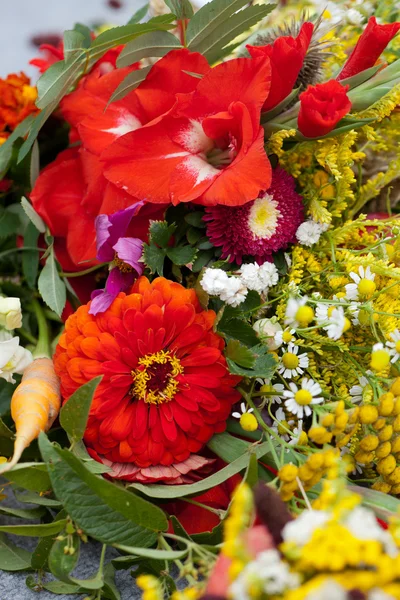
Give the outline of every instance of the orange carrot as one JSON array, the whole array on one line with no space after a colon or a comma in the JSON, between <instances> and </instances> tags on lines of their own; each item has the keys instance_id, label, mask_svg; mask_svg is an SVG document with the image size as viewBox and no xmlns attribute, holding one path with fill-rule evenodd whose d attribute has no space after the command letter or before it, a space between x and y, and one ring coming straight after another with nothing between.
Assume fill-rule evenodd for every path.
<instances>
[{"instance_id":1,"label":"orange carrot","mask_svg":"<svg viewBox=\"0 0 400 600\"><path fill-rule=\"evenodd\" d=\"M31 442L38 437L41 431L46 431L50 428L57 416L60 409L60 385L59 380L55 372L52 360L48 358L36 358L25 370L20 384L16 389L11 400L11 415L16 425L16 435L12 460L0 467L0 473L7 471L16 465L24 449L28 447Z\"/></svg>"}]
</instances>

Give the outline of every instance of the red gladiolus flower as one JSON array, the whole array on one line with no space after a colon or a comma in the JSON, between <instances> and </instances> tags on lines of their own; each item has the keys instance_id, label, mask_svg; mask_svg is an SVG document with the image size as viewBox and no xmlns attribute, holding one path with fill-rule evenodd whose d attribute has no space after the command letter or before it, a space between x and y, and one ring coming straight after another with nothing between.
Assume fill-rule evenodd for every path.
<instances>
[{"instance_id":1,"label":"red gladiolus flower","mask_svg":"<svg viewBox=\"0 0 400 600\"><path fill-rule=\"evenodd\" d=\"M302 66L312 37L314 26L311 22L305 22L300 29L299 35L295 38L291 36L282 36L276 39L273 44L269 44L264 46L255 46L247 45L246 47L253 58L269 56L271 65L271 89L269 95L262 108L263 111L268 111L275 107L287 97L293 89Z\"/></svg>"},{"instance_id":2,"label":"red gladiolus flower","mask_svg":"<svg viewBox=\"0 0 400 600\"><path fill-rule=\"evenodd\" d=\"M373 15L369 20L367 25L351 54L337 78L338 81L351 77L375 65L375 64L386 47L400 29L400 22L381 25L377 23L376 19Z\"/></svg>"},{"instance_id":3,"label":"red gladiolus flower","mask_svg":"<svg viewBox=\"0 0 400 600\"><path fill-rule=\"evenodd\" d=\"M271 168L264 149L264 133L259 121L261 108L269 92L270 84L270 65L268 59L254 59L240 58L223 63L212 69L200 80L193 94L180 95L174 109L158 122L124 135L111 145L102 155L106 165L105 175L108 179L134 196L156 203L171 202L175 204L192 201L206 205L224 204L233 206L243 204L258 196L260 191L268 189L271 181Z\"/></svg>"},{"instance_id":4,"label":"red gladiolus flower","mask_svg":"<svg viewBox=\"0 0 400 600\"><path fill-rule=\"evenodd\" d=\"M344 86L335 80L331 80L325 83L319 84L312 86L308 86L307 90L300 94L300 109L298 117L298 129L305 137L312 138L321 137L332 131L340 120L351 110L351 103L347 95L349 86Z\"/></svg>"},{"instance_id":5,"label":"red gladiolus flower","mask_svg":"<svg viewBox=\"0 0 400 600\"><path fill-rule=\"evenodd\" d=\"M94 316L89 314L90 303L81 307L67 320L66 327L55 352L54 364L61 381L62 395L65 401L77 388L97 375L104 375L94 397L84 438L85 443L103 459L116 463L132 463L132 473L139 467L142 478L144 469L151 467L163 468L172 465L179 470L179 465L201 449L214 433L223 432L233 404L241 397L234 387L240 379L229 374L223 354L224 340L212 330L216 316L214 312L202 310L194 291L162 278L157 278L151 283L143 276L134 285L130 294L121 293L106 312Z\"/></svg>"},{"instance_id":6,"label":"red gladiolus flower","mask_svg":"<svg viewBox=\"0 0 400 600\"><path fill-rule=\"evenodd\" d=\"M98 157L80 148L71 148L60 153L55 160L42 170L30 195L33 206L49 227L51 233L55 238L54 244L56 255L64 270L73 271L87 268L96 262L95 219L98 214L110 214L130 206L134 201L132 197L107 181L103 176L101 164ZM148 233L149 217L156 220L162 218L164 208L146 204L136 217L129 234L146 241Z\"/></svg>"}]
</instances>

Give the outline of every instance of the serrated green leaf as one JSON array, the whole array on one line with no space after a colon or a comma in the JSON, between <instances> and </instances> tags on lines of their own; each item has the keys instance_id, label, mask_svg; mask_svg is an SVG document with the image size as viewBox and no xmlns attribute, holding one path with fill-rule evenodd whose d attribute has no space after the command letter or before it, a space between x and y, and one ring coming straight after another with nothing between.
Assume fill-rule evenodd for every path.
<instances>
[{"instance_id":1,"label":"serrated green leaf","mask_svg":"<svg viewBox=\"0 0 400 600\"><path fill-rule=\"evenodd\" d=\"M165 4L169 7L172 13L176 16L178 20L189 19L193 16L194 12L193 8L189 0L165 0Z\"/></svg>"},{"instance_id":2,"label":"serrated green leaf","mask_svg":"<svg viewBox=\"0 0 400 600\"><path fill-rule=\"evenodd\" d=\"M12 525L0 526L0 530L1 532L13 534L22 536L35 537L43 537L57 534L65 528L67 522L65 519L59 521L45 524L25 525Z\"/></svg>"},{"instance_id":3,"label":"serrated green leaf","mask_svg":"<svg viewBox=\"0 0 400 600\"><path fill-rule=\"evenodd\" d=\"M171 237L174 233L176 229L176 225L172 224L168 225L167 221L153 221L150 225L149 231L150 241L163 248L167 247Z\"/></svg>"},{"instance_id":4,"label":"serrated green leaf","mask_svg":"<svg viewBox=\"0 0 400 600\"><path fill-rule=\"evenodd\" d=\"M147 3L146 5L137 10L128 22L128 24L135 24L140 22L146 15L149 9L149 4Z\"/></svg>"},{"instance_id":5,"label":"serrated green leaf","mask_svg":"<svg viewBox=\"0 0 400 600\"><path fill-rule=\"evenodd\" d=\"M90 28L83 24L78 22L79 23L75 23L73 30L79 33L83 36L83 47L85 48L89 48L91 44L92 40L92 34Z\"/></svg>"},{"instance_id":6,"label":"serrated green leaf","mask_svg":"<svg viewBox=\"0 0 400 600\"><path fill-rule=\"evenodd\" d=\"M190 246L178 246L171 248L167 248L166 253L169 259L176 265L181 266L192 263L195 259L197 254L197 249Z\"/></svg>"},{"instance_id":7,"label":"serrated green leaf","mask_svg":"<svg viewBox=\"0 0 400 600\"><path fill-rule=\"evenodd\" d=\"M151 66L148 66L132 72L127 75L121 83L116 89L110 98L109 103L111 103L122 99L129 93L138 87L139 84L144 81L147 75L151 71Z\"/></svg>"},{"instance_id":8,"label":"serrated green leaf","mask_svg":"<svg viewBox=\"0 0 400 600\"><path fill-rule=\"evenodd\" d=\"M104 543L113 544L133 544L145 547L151 546L156 538L156 531L167 529L167 521L163 512L157 507L122 488L108 481L89 472L85 467L71 452L57 448L50 443L45 434L41 433L39 437L39 446L43 457L46 461L54 492L57 497L62 500L63 505L71 517L87 534Z\"/></svg>"},{"instance_id":9,"label":"serrated green leaf","mask_svg":"<svg viewBox=\"0 0 400 600\"><path fill-rule=\"evenodd\" d=\"M0 533L0 569L6 571L19 571L31 568L30 565L31 554L26 550L17 546L7 539L3 533Z\"/></svg>"},{"instance_id":10,"label":"serrated green leaf","mask_svg":"<svg viewBox=\"0 0 400 600\"><path fill-rule=\"evenodd\" d=\"M34 290L35 288L39 265L39 250L27 250L22 253L22 270L29 288ZM39 231L32 222L29 222L24 233L24 245L28 248L35 248L37 245L39 235Z\"/></svg>"},{"instance_id":11,"label":"serrated green leaf","mask_svg":"<svg viewBox=\"0 0 400 600\"><path fill-rule=\"evenodd\" d=\"M226 46L239 35L247 31L253 26L270 13L276 5L252 5L238 12L231 17L212 34L210 34L196 50L204 54L208 61L212 64L221 59L224 54L224 47Z\"/></svg>"},{"instance_id":12,"label":"serrated green leaf","mask_svg":"<svg viewBox=\"0 0 400 600\"><path fill-rule=\"evenodd\" d=\"M231 318L222 318L219 322L217 326L218 331L223 334L229 339L237 340L250 347L257 345L258 339L255 332L249 323L236 317Z\"/></svg>"},{"instance_id":13,"label":"serrated green leaf","mask_svg":"<svg viewBox=\"0 0 400 600\"><path fill-rule=\"evenodd\" d=\"M16 234L19 226L20 222L18 215L8 210L2 206L0 206L0 238L3 238L12 235Z\"/></svg>"},{"instance_id":14,"label":"serrated green leaf","mask_svg":"<svg viewBox=\"0 0 400 600\"><path fill-rule=\"evenodd\" d=\"M188 484L169 486L150 484L145 485L138 483L134 483L129 486L152 498L167 499L173 499L187 496L198 495L222 483L234 475L246 468L250 459L249 447L252 446L252 450L259 459L269 452L269 444L266 442L257 446L253 446L243 440L239 440L235 447L235 456L228 465L224 467L212 475L201 480L193 484ZM222 433L214 436L207 446L219 447L216 441L211 442ZM225 434L228 438L232 438L229 434Z\"/></svg>"},{"instance_id":15,"label":"serrated green leaf","mask_svg":"<svg viewBox=\"0 0 400 600\"><path fill-rule=\"evenodd\" d=\"M206 4L193 16L188 25L186 35L189 49L198 49L207 37L217 30L222 25L236 12L248 4L248 0L214 0Z\"/></svg>"},{"instance_id":16,"label":"serrated green leaf","mask_svg":"<svg viewBox=\"0 0 400 600\"><path fill-rule=\"evenodd\" d=\"M38 285L39 292L44 302L60 317L63 311L66 301L66 289L65 284L58 274L57 265L54 256L53 250L51 250L44 267L39 276Z\"/></svg>"},{"instance_id":17,"label":"serrated green leaf","mask_svg":"<svg viewBox=\"0 0 400 600\"><path fill-rule=\"evenodd\" d=\"M266 346L260 344L250 349L256 356L255 362L252 368L244 368L229 358L227 358L227 363L230 373L252 378L261 377L267 379L271 379L277 365L275 360Z\"/></svg>"},{"instance_id":18,"label":"serrated green leaf","mask_svg":"<svg viewBox=\"0 0 400 600\"><path fill-rule=\"evenodd\" d=\"M50 66L42 75L37 82L38 98L36 104L38 108L43 109L50 105L54 108L62 97L68 92L70 87L74 84L84 66L87 54L87 50L81 50L75 53L68 63L65 60L59 61Z\"/></svg>"},{"instance_id":19,"label":"serrated green leaf","mask_svg":"<svg viewBox=\"0 0 400 600\"><path fill-rule=\"evenodd\" d=\"M63 406L60 411L60 424L74 442L80 441L83 437L87 424L90 409L94 394L103 376L99 376L89 381L77 389Z\"/></svg>"},{"instance_id":20,"label":"serrated green leaf","mask_svg":"<svg viewBox=\"0 0 400 600\"><path fill-rule=\"evenodd\" d=\"M154 57L162 57L172 50L183 47L175 35L166 31L154 31L143 35L127 44L120 54L117 60L117 66L122 67L131 65L143 58Z\"/></svg>"},{"instance_id":21,"label":"serrated green leaf","mask_svg":"<svg viewBox=\"0 0 400 600\"><path fill-rule=\"evenodd\" d=\"M23 137L27 134L32 124L35 119L35 115L30 115L19 124L6 140L0 147L0 179L4 178L4 176L7 172L12 155L13 144L15 143L18 138Z\"/></svg>"},{"instance_id":22,"label":"serrated green leaf","mask_svg":"<svg viewBox=\"0 0 400 600\"><path fill-rule=\"evenodd\" d=\"M20 149L18 155L18 163L22 162L27 155L30 151L35 141L40 130L44 124L53 112L57 105L57 101L54 101L41 111L32 121L29 128L29 132L27 137Z\"/></svg>"},{"instance_id":23,"label":"serrated green leaf","mask_svg":"<svg viewBox=\"0 0 400 600\"><path fill-rule=\"evenodd\" d=\"M40 216L35 210L29 200L23 196L21 199L21 205L25 213L28 217L32 223L40 233L45 233L46 229L46 226L43 220Z\"/></svg>"},{"instance_id":24,"label":"serrated green leaf","mask_svg":"<svg viewBox=\"0 0 400 600\"><path fill-rule=\"evenodd\" d=\"M156 274L157 273L161 276L163 276L163 270L164 262L166 254L164 249L158 247L153 244L148 245L144 243L143 250L143 258L144 262L149 269L152 274Z\"/></svg>"},{"instance_id":25,"label":"serrated green leaf","mask_svg":"<svg viewBox=\"0 0 400 600\"><path fill-rule=\"evenodd\" d=\"M253 368L255 364L256 358L256 354L247 347L242 344L237 340L230 339L225 349L225 356L242 367L249 368Z\"/></svg>"}]
</instances>

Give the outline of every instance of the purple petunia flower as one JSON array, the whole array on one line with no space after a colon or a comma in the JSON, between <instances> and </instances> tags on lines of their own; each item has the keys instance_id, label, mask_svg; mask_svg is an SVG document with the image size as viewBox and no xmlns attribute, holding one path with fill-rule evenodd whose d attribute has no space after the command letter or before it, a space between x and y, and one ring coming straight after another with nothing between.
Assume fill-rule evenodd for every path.
<instances>
[{"instance_id":1,"label":"purple petunia flower","mask_svg":"<svg viewBox=\"0 0 400 600\"><path fill-rule=\"evenodd\" d=\"M140 201L125 209L110 215L101 214L95 219L97 249L97 259L103 262L111 262L111 268L104 290L95 290L92 294L92 300L89 313L95 315L106 310L121 291L129 289L136 278L142 274L144 266L140 261L143 249L143 241L137 238L129 237L124 237L132 220L137 214L144 203Z\"/></svg>"}]
</instances>

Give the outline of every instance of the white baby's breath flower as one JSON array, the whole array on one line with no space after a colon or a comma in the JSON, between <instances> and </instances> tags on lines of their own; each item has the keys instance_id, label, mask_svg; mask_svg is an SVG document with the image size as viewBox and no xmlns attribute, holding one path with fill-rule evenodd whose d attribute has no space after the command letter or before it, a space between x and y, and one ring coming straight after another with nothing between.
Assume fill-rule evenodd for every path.
<instances>
[{"instance_id":1,"label":"white baby's breath flower","mask_svg":"<svg viewBox=\"0 0 400 600\"><path fill-rule=\"evenodd\" d=\"M270 287L274 286L278 283L279 277L278 271L274 263L266 261L262 264L259 269L259 274L260 284L262 288L262 291L266 291Z\"/></svg>"},{"instance_id":2,"label":"white baby's breath flower","mask_svg":"<svg viewBox=\"0 0 400 600\"><path fill-rule=\"evenodd\" d=\"M324 225L312 220L307 220L301 224L298 228L296 232L296 237L300 244L310 247L318 242L322 234L325 230Z\"/></svg>"},{"instance_id":3,"label":"white baby's breath flower","mask_svg":"<svg viewBox=\"0 0 400 600\"><path fill-rule=\"evenodd\" d=\"M0 331L0 377L11 383L15 383L13 376L15 373L22 374L27 366L32 362L33 358L31 352L19 345L19 337L12 337L7 331Z\"/></svg>"},{"instance_id":4,"label":"white baby's breath flower","mask_svg":"<svg viewBox=\"0 0 400 600\"><path fill-rule=\"evenodd\" d=\"M246 298L248 291L239 278L235 277L229 277L225 287L223 291L219 295L220 299L225 302L229 305L235 307L240 305Z\"/></svg>"},{"instance_id":5,"label":"white baby's breath flower","mask_svg":"<svg viewBox=\"0 0 400 600\"><path fill-rule=\"evenodd\" d=\"M294 345L293 343L289 343L286 352L282 355L281 360L281 364L278 368L278 372L285 378L289 379L296 376L304 373L304 369L308 367L309 363L309 359L306 353L298 355L299 347Z\"/></svg>"},{"instance_id":6,"label":"white baby's breath flower","mask_svg":"<svg viewBox=\"0 0 400 600\"><path fill-rule=\"evenodd\" d=\"M0 297L0 326L4 327L8 330L12 330L18 328L22 326L22 318L21 303L19 298L13 297Z\"/></svg>"},{"instance_id":7,"label":"white baby's breath flower","mask_svg":"<svg viewBox=\"0 0 400 600\"><path fill-rule=\"evenodd\" d=\"M254 290L260 293L262 292L262 288L260 284L259 271L260 266L256 263L251 263L247 264L242 264L239 271L240 278L244 286L250 290Z\"/></svg>"},{"instance_id":8,"label":"white baby's breath flower","mask_svg":"<svg viewBox=\"0 0 400 600\"><path fill-rule=\"evenodd\" d=\"M289 390L285 390L283 393L286 398L285 405L288 411L295 415L301 420L304 416L310 416L312 411L311 405L319 404L323 402L323 397L318 395L322 393L320 385L312 379L304 378L301 383L301 389L295 383L291 382L289 384Z\"/></svg>"},{"instance_id":9,"label":"white baby's breath flower","mask_svg":"<svg viewBox=\"0 0 400 600\"><path fill-rule=\"evenodd\" d=\"M201 280L201 286L205 292L211 295L219 296L226 288L229 282L229 278L226 272L220 269L207 268L204 272L203 276Z\"/></svg>"}]
</instances>

